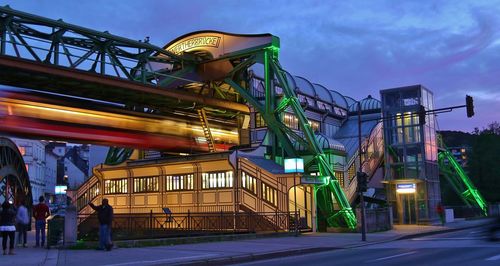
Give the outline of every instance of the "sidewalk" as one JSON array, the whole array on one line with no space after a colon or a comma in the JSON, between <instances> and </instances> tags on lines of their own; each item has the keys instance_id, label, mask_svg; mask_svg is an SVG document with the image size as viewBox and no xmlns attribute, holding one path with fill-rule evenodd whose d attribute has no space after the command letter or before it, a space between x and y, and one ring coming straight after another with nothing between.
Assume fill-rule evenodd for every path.
<instances>
[{"instance_id":1,"label":"sidewalk","mask_svg":"<svg viewBox=\"0 0 500 266\"><path fill-rule=\"evenodd\" d=\"M330 250L355 247L419 236L481 226L491 222L491 219L481 219L477 220L460 221L441 226L423 226L409 225L405 226L397 225L391 231L367 234L367 241L362 243L360 233L306 233L296 237L290 236L203 243L178 245L129 248L117 248L110 252L91 250L65 250L33 248L33 232L29 236L31 245L27 248L17 248L14 256L0 256L0 265L90 265L94 266L101 265L150 265L167 264L171 265L208 264L224 264L244 262L260 259L309 253Z\"/></svg>"}]
</instances>

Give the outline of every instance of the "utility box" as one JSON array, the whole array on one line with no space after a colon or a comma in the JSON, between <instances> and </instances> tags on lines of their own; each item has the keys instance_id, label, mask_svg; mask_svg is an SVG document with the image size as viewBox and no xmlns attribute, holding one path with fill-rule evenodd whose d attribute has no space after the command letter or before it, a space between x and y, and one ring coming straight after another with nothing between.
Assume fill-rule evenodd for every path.
<instances>
[{"instance_id":1,"label":"utility box","mask_svg":"<svg viewBox=\"0 0 500 266\"><path fill-rule=\"evenodd\" d=\"M454 210L452 209L445 209L445 222L447 223L454 222Z\"/></svg>"}]
</instances>

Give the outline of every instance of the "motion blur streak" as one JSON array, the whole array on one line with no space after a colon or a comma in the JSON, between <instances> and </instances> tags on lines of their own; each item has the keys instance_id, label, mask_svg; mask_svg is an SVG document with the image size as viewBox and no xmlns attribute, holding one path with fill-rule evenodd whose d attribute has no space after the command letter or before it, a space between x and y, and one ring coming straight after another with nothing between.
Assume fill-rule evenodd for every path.
<instances>
[{"instance_id":1,"label":"motion blur streak","mask_svg":"<svg viewBox=\"0 0 500 266\"><path fill-rule=\"evenodd\" d=\"M65 106L57 104L39 102L31 97L16 93L0 94L0 120L3 124L1 132L14 133L30 137L45 137L59 139L83 141L109 145L119 145L150 148L199 151L207 151L206 145L200 144L195 139L204 138L203 129L188 117L184 120L178 118L158 117L153 118L103 111L99 111ZM238 144L238 134L236 130L232 131L227 129L213 128L211 132L217 141L216 145L218 150L227 150L230 146Z\"/></svg>"}]
</instances>

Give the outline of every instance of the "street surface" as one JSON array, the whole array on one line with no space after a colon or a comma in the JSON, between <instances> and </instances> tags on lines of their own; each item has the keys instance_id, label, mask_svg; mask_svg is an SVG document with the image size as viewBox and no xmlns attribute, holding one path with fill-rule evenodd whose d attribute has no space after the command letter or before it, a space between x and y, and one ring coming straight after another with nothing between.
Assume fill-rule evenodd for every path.
<instances>
[{"instance_id":1,"label":"street surface","mask_svg":"<svg viewBox=\"0 0 500 266\"><path fill-rule=\"evenodd\" d=\"M361 264L395 265L500 265L500 242L489 242L479 227L471 229L442 234L383 243L348 249L341 249L318 253L257 261L239 265L344 265L363 265Z\"/></svg>"}]
</instances>

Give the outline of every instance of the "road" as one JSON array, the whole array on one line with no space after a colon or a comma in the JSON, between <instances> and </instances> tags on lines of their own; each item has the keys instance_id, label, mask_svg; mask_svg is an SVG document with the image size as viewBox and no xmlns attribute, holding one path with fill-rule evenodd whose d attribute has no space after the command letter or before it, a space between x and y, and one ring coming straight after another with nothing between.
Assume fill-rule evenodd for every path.
<instances>
[{"instance_id":1,"label":"road","mask_svg":"<svg viewBox=\"0 0 500 266\"><path fill-rule=\"evenodd\" d=\"M390 265L500 265L500 243L496 242L488 242L481 229L476 228L449 233L389 242L348 249L341 249L319 253L257 261L239 265L316 265Z\"/></svg>"}]
</instances>

